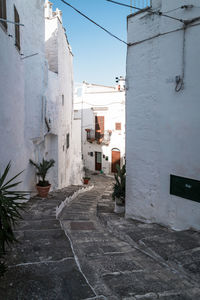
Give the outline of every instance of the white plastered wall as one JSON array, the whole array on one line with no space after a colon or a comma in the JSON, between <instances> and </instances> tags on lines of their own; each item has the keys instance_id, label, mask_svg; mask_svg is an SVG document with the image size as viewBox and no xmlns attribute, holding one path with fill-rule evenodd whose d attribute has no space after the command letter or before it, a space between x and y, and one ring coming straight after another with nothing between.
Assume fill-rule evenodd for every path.
<instances>
[{"instance_id":1,"label":"white plastered wall","mask_svg":"<svg viewBox=\"0 0 200 300\"><path fill-rule=\"evenodd\" d=\"M126 216L150 222L157 222L178 230L190 228L200 229L200 204L183 198L170 195L170 174L200 180L200 141L198 137L200 129L200 119L199 115L200 107L200 89L199 85L200 69L199 55L200 51L200 41L197 37L200 33L200 26L195 26L186 29L184 69L185 73L184 84L184 89L179 92L175 91L176 82L175 77L182 74L183 62L183 30L161 36L137 45L128 47L127 60L127 141L126 145L127 155L127 177ZM179 29L183 26L181 22L146 13L128 17L128 42L136 42L158 34ZM185 10L181 8L169 14L177 18L188 19L200 16L200 8L194 7L199 5L199 1L191 0L190 2L177 0L164 0L162 1L153 1L153 5L164 11L172 10L186 4L194 4L193 8Z\"/></svg>"},{"instance_id":2,"label":"white plastered wall","mask_svg":"<svg viewBox=\"0 0 200 300\"><path fill-rule=\"evenodd\" d=\"M7 19L14 22L14 4L19 14L20 22L25 25L20 27L20 52L15 46L15 29L14 24L8 23L7 33L0 27L0 89L1 93L0 130L1 145L0 150L0 166L1 171L10 160L12 165L10 177L21 171L25 170L20 178L23 182L19 188L30 191L34 188L35 179L34 172L29 164L29 158L33 155L35 139L40 139L42 135L43 124L42 123L42 99L45 87L45 82L44 72L45 68L44 53L44 28L43 5L43 1L31 1L27 3L27 1L15 0L17 1L7 1ZM27 59L26 57L37 53L38 54ZM38 27L41 29L38 33Z\"/></svg>"}]
</instances>

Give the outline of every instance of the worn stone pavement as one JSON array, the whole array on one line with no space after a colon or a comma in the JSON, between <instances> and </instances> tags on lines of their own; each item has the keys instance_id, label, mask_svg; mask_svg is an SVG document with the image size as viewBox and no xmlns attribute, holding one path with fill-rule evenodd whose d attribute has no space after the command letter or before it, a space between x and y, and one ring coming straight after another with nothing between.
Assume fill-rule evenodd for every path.
<instances>
[{"instance_id":1,"label":"worn stone pavement","mask_svg":"<svg viewBox=\"0 0 200 300\"><path fill-rule=\"evenodd\" d=\"M55 217L55 207L63 200L79 188L73 186L53 194L47 199L33 198L28 204L28 212L24 214L25 220L20 223L16 230L17 236L22 244L14 245L7 255L9 269L4 279L0 280L0 299L6 300L23 299L81 299L105 299L112 300L119 299L128 300L145 299L178 300L200 299L200 233L193 231L176 232L155 224L146 224L131 220L127 220L121 215L113 214L113 203L111 199L112 179L103 175L93 175L91 182L95 185L94 189L81 194L64 208L59 217L60 223Z\"/></svg>"},{"instance_id":2,"label":"worn stone pavement","mask_svg":"<svg viewBox=\"0 0 200 300\"><path fill-rule=\"evenodd\" d=\"M113 203L111 199L112 184L112 180L103 176L93 176L92 180L95 185L95 189L90 191L85 194L78 197L67 207L62 211L60 217L61 223L73 246L73 250L77 258L83 272L98 298L112 300L116 299L131 300L141 299L184 300L192 299L196 300L200 299L200 232L188 231L176 232L160 226L156 224L146 224L131 220L125 220L123 216L117 215L113 213Z\"/></svg>"},{"instance_id":3,"label":"worn stone pavement","mask_svg":"<svg viewBox=\"0 0 200 300\"><path fill-rule=\"evenodd\" d=\"M6 260L9 268L3 279L0 279L0 300L29 300L36 299L47 300L64 299L68 300L75 299L85 299L94 294L80 271L76 263L71 247L70 243L60 225L59 220L56 220L56 207L64 200L80 188L77 186L72 186L67 188L50 194L47 199L42 199L38 197L33 198L26 204L26 212L23 214L24 220L19 223L16 229L16 235L20 243L14 245L8 252Z\"/></svg>"}]
</instances>

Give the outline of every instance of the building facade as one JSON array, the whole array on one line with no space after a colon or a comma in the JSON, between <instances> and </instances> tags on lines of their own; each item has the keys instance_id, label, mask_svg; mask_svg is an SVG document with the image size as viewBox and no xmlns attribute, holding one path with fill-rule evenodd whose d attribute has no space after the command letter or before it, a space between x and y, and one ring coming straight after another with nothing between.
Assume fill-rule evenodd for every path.
<instances>
[{"instance_id":1,"label":"building facade","mask_svg":"<svg viewBox=\"0 0 200 300\"><path fill-rule=\"evenodd\" d=\"M77 130L81 129L74 120L73 113L73 54L67 38L66 32L62 24L62 12L59 10L53 11L51 2L46 1L45 6L45 53L48 64L48 86L46 96L47 101L46 114L46 122L48 123L49 129L48 133L46 137L50 150L47 150L46 156L50 158L54 158L56 162L53 179L57 179L57 188L62 188L70 184L80 184L81 180L81 166L79 171L75 171L77 164L82 164L80 151L81 149L81 144L73 139L73 128L77 134ZM73 146L73 140L77 144ZM77 157L77 152L79 153Z\"/></svg>"},{"instance_id":2,"label":"building facade","mask_svg":"<svg viewBox=\"0 0 200 300\"><path fill-rule=\"evenodd\" d=\"M127 161L126 216L149 222L156 222L178 230L190 228L200 229L200 141L198 137L200 129L200 119L199 115L200 105L200 88L199 84L200 70L199 54L200 50L200 41L197 37L200 33L200 9L198 0L185 1L177 0L152 0L152 8L155 13L151 13L148 9L128 16L128 38L127 67L127 132L126 155ZM158 12L164 12L168 17L162 15Z\"/></svg>"},{"instance_id":3,"label":"building facade","mask_svg":"<svg viewBox=\"0 0 200 300\"><path fill-rule=\"evenodd\" d=\"M73 56L62 24L61 13L58 9L53 13L51 2L41 0L37 1L13 0L9 1L3 0L0 4L0 18L7 20L0 22L0 88L1 92L0 97L1 106L0 115L0 137L2 142L0 149L0 165L1 171L11 160L12 167L10 176L24 170L21 176L22 182L20 188L34 193L36 180L35 170L29 163L30 158L38 162L43 158L48 159L53 158L56 162L55 167L50 170L48 177L53 189L60 188L72 183L80 182L80 175L73 171L74 176L69 175L74 163L72 139L73 111ZM52 39L55 46L53 52L51 47ZM54 60L58 65L53 66Z\"/></svg>"},{"instance_id":4,"label":"building facade","mask_svg":"<svg viewBox=\"0 0 200 300\"><path fill-rule=\"evenodd\" d=\"M82 134L82 144L83 162L85 167L90 170L107 174L113 174L116 170L116 165L122 166L125 161L125 94L124 81L121 77L119 81L119 85L115 87L103 86L95 84L91 84L84 82L83 85L76 88L75 107L75 117L80 118L81 120Z\"/></svg>"}]
</instances>

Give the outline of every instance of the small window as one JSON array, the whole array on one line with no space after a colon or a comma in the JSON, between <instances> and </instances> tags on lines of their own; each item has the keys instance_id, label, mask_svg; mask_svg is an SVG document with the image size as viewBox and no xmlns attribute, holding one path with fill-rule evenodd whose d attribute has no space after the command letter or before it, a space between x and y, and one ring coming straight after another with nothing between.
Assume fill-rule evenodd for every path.
<instances>
[{"instance_id":1,"label":"small window","mask_svg":"<svg viewBox=\"0 0 200 300\"><path fill-rule=\"evenodd\" d=\"M62 95L62 106L64 106L64 95Z\"/></svg>"},{"instance_id":2,"label":"small window","mask_svg":"<svg viewBox=\"0 0 200 300\"><path fill-rule=\"evenodd\" d=\"M69 132L66 136L66 146L68 150L69 147Z\"/></svg>"},{"instance_id":3,"label":"small window","mask_svg":"<svg viewBox=\"0 0 200 300\"><path fill-rule=\"evenodd\" d=\"M7 19L6 6L6 0L0 0L0 18L7 20L5 19ZM7 22L1 21L0 20L1 25L5 28L6 31L7 29Z\"/></svg>"},{"instance_id":4,"label":"small window","mask_svg":"<svg viewBox=\"0 0 200 300\"><path fill-rule=\"evenodd\" d=\"M15 25L15 45L20 52L20 26L16 24ZM20 20L18 12L15 6L14 7L14 13L15 23L20 23Z\"/></svg>"},{"instance_id":5,"label":"small window","mask_svg":"<svg viewBox=\"0 0 200 300\"><path fill-rule=\"evenodd\" d=\"M121 130L121 123L115 123L115 130Z\"/></svg>"}]
</instances>

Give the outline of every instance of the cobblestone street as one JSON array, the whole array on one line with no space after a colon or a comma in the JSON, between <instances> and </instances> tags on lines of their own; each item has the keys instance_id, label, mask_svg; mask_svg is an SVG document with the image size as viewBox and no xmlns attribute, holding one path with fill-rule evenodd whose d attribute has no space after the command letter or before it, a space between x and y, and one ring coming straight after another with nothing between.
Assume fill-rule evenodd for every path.
<instances>
[{"instance_id":1,"label":"cobblestone street","mask_svg":"<svg viewBox=\"0 0 200 300\"><path fill-rule=\"evenodd\" d=\"M154 224L146 224L131 220L127 220L121 215L113 214L114 205L111 199L112 187L112 178L101 175L93 175L91 179L94 188L79 195L65 206L59 216L59 220L56 220L55 209L60 203L80 188L73 186L51 194L48 199L33 198L27 205L28 211L24 215L24 221L20 222L17 228L16 233L21 244L17 244L9 251L7 258L9 269L4 278L0 283L0 300L15 299L63 299L67 300L80 299L134 300L139 299L186 300L192 299L196 300L200 299L200 272L199 268L200 256L200 233L193 231L176 232Z\"/></svg>"}]
</instances>

